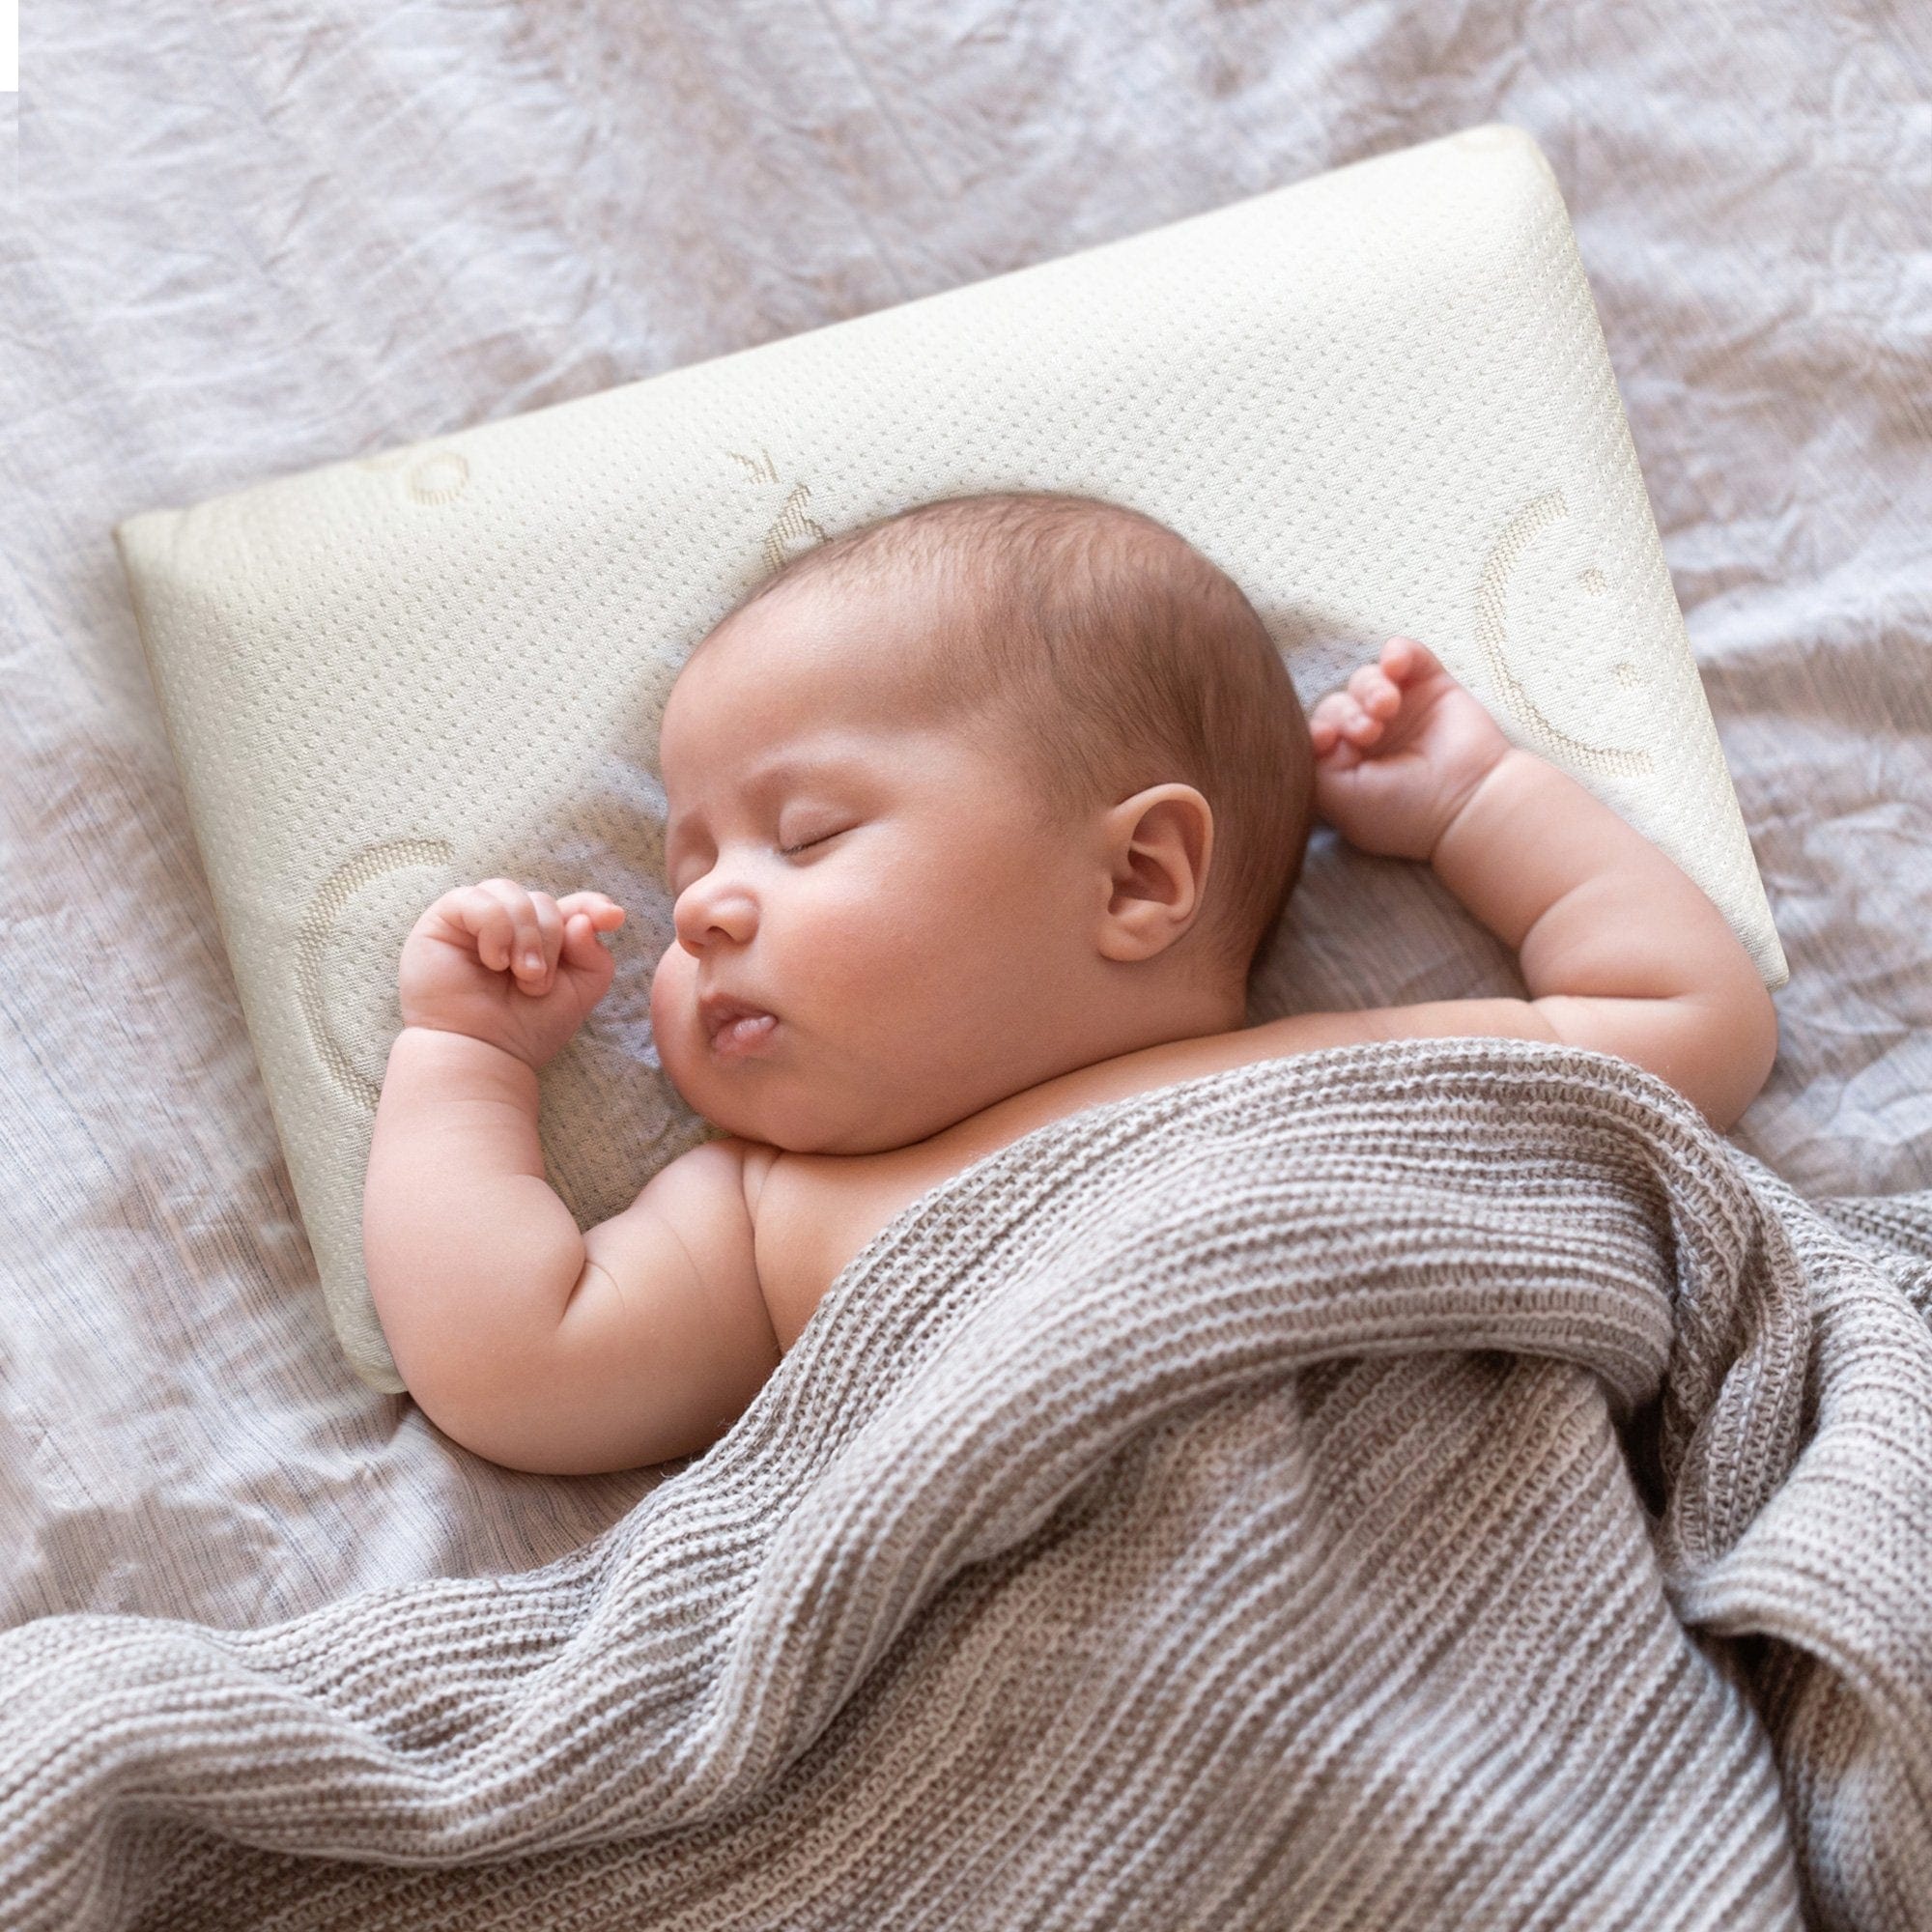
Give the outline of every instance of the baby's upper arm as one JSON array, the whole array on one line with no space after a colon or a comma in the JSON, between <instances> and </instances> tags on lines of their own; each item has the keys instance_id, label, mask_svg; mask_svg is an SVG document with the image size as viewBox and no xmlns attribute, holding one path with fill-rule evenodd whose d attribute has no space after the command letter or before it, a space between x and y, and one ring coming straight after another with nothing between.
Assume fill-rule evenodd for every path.
<instances>
[{"instance_id":1,"label":"baby's upper arm","mask_svg":"<svg viewBox=\"0 0 1932 1932\"><path fill-rule=\"evenodd\" d=\"M1381 1008L1293 1014L1266 1023L1259 1030L1272 1036L1275 1051L1285 1054L1407 1037L1447 1037L1464 1036L1503 1036L1552 1041L1560 1037L1534 1002L1514 998L1481 998Z\"/></svg>"},{"instance_id":2,"label":"baby's upper arm","mask_svg":"<svg viewBox=\"0 0 1932 1932\"><path fill-rule=\"evenodd\" d=\"M1340 1012L1292 1015L1267 1024L1281 1053L1395 1038L1502 1036L1552 1041L1616 1055L1658 1075L1692 1101L1719 1131L1727 1130L1765 1084L1776 1051L1776 1019L1772 1003L1747 960L1747 971L1714 992L1652 998L1548 994L1536 999L1492 998L1436 1002Z\"/></svg>"},{"instance_id":3,"label":"baby's upper arm","mask_svg":"<svg viewBox=\"0 0 1932 1932\"><path fill-rule=\"evenodd\" d=\"M488 1409L444 1432L487 1459L526 1471L577 1474L641 1467L693 1453L722 1436L779 1365L781 1352L759 1283L744 1175L748 1143L734 1136L694 1147L656 1174L627 1208L584 1233L585 1264L554 1335L500 1382Z\"/></svg>"}]
</instances>

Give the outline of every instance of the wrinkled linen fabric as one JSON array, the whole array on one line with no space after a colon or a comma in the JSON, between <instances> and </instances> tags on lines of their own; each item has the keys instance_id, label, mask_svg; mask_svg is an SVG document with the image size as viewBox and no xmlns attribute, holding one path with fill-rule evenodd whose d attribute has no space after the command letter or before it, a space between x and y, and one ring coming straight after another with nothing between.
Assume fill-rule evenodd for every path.
<instances>
[{"instance_id":1,"label":"wrinkled linen fabric","mask_svg":"<svg viewBox=\"0 0 1932 1932\"><path fill-rule=\"evenodd\" d=\"M276 1622L368 1587L538 1566L608 1529L660 1479L655 1471L561 1480L498 1469L452 1446L408 1400L372 1395L339 1360L236 996L110 533L119 518L571 398L1129 234L1376 154L1500 118L1534 133L1561 181L1688 628L1789 962L1777 1067L1732 1137L1808 1197L1932 1186L1932 559L1924 540L1932 326L1930 31L1922 11L1863 0L1564 0L1561 6L1036 0L1024 7L642 0L35 0L22 20L21 95L0 97L0 1627L63 1610L151 1612L242 1628ZM1257 989L1257 1014L1521 991L1507 954L1421 869L1350 852L1322 833Z\"/></svg>"},{"instance_id":2,"label":"wrinkled linen fabric","mask_svg":"<svg viewBox=\"0 0 1932 1932\"><path fill-rule=\"evenodd\" d=\"M1518 1040L1400 1041L1263 1062L1090 1108L1000 1148L908 1206L847 1265L796 1347L727 1435L594 1543L528 1575L378 1590L252 1633L131 1617L56 1616L0 1635L0 1889L17 1928L355 1928L1080 1926L1926 1927L1932 1912L1932 1194L1808 1204L1657 1079L1611 1056Z\"/></svg>"}]
</instances>

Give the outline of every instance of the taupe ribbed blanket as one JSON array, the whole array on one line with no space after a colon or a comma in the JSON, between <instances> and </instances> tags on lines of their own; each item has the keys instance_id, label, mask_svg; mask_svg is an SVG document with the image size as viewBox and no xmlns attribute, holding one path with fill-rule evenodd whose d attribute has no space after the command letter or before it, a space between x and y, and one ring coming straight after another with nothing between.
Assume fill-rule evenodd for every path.
<instances>
[{"instance_id":1,"label":"taupe ribbed blanket","mask_svg":"<svg viewBox=\"0 0 1932 1932\"><path fill-rule=\"evenodd\" d=\"M1342 1049L1249 1066L1091 1109L1003 1148L911 1205L856 1259L746 1416L590 1547L530 1575L389 1588L253 1633L100 1614L54 1616L0 1634L0 1910L9 1928L979 1928L1932 1925L1932 1195L1804 1202L1659 1081L1607 1055L1476 1038Z\"/></svg>"}]
</instances>

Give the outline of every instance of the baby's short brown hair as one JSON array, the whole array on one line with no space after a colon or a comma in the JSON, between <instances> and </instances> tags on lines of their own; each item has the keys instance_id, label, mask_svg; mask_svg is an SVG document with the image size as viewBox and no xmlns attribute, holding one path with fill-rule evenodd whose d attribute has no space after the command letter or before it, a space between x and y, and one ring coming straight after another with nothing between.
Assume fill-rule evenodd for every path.
<instances>
[{"instance_id":1,"label":"baby's short brown hair","mask_svg":"<svg viewBox=\"0 0 1932 1932\"><path fill-rule=\"evenodd\" d=\"M738 602L710 635L756 601L810 579L935 578L957 620L889 668L923 715L990 721L1032 777L1043 824L1067 823L1151 785L1176 780L1198 787L1213 810L1215 834L1203 917L1188 936L1214 964L1247 974L1300 874L1313 814L1315 761L1305 715L1280 654L1254 607L1232 579L1170 527L1132 507L1065 492L1000 492L934 499L839 534L791 559Z\"/></svg>"}]
</instances>

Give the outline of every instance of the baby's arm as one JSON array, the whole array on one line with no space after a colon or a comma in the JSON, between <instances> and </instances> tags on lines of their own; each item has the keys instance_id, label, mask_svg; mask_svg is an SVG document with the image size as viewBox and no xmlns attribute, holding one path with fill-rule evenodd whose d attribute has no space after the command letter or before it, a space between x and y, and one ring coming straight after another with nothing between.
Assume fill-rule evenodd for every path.
<instances>
[{"instance_id":1,"label":"baby's arm","mask_svg":"<svg viewBox=\"0 0 1932 1932\"><path fill-rule=\"evenodd\" d=\"M756 1273L740 1141L701 1143L657 1172L630 1207L584 1233L548 1181L538 1130L539 1068L559 1051L611 985L614 963L595 936L623 920L622 910L599 894L578 894L559 902L500 878L447 894L425 912L405 945L399 974L404 1027L392 1045L381 1093L363 1196L363 1256L370 1291L392 1355L411 1395L443 1433L482 1457L518 1469L573 1475L653 1464L706 1447L741 1413L781 1359Z\"/></svg>"},{"instance_id":2,"label":"baby's arm","mask_svg":"<svg viewBox=\"0 0 1932 1932\"><path fill-rule=\"evenodd\" d=\"M1484 709L1416 640L1398 638L1310 714L1320 812L1364 850L1428 862L1464 906L1516 951L1530 999L1436 1002L1379 1009L1372 1016L1379 1037L1498 1033L1543 1037L1618 1055L1658 1074L1692 1101L1719 1130L1730 1127L1767 1080L1777 1046L1776 1010L1751 957L1706 895L1666 856L1584 787L1534 753L1511 745Z\"/></svg>"}]
</instances>

